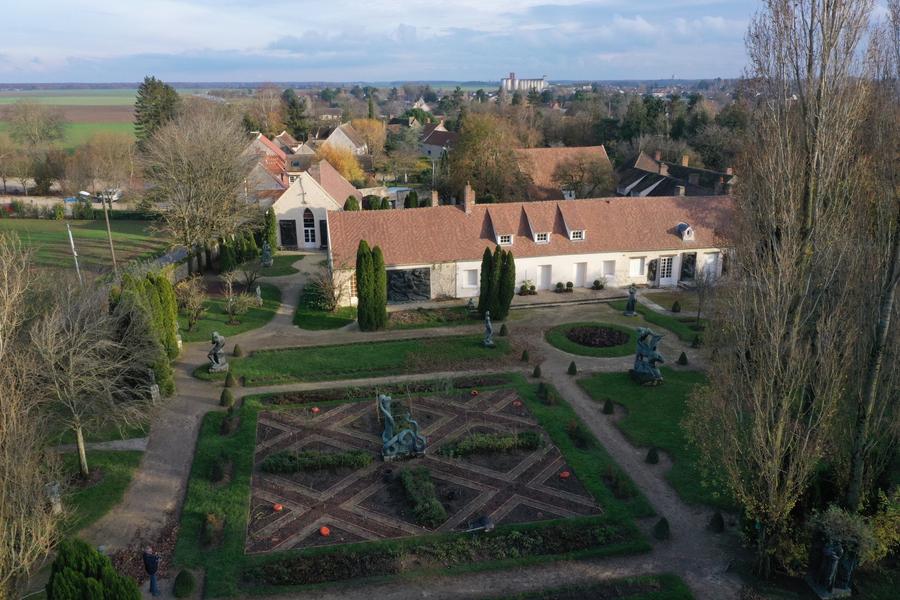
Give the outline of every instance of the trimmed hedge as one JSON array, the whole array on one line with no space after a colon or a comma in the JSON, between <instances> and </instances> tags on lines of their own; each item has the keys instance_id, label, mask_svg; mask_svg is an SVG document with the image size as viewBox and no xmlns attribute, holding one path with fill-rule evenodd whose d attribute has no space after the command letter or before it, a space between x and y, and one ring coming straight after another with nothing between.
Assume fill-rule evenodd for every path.
<instances>
[{"instance_id":1,"label":"trimmed hedge","mask_svg":"<svg viewBox=\"0 0 900 600\"><path fill-rule=\"evenodd\" d=\"M260 465L261 470L270 473L295 473L300 471L331 470L343 468L358 469L368 466L372 462L373 458L371 454L363 451L356 450L336 453L327 453L312 451L293 452L285 451L275 453L267 457Z\"/></svg>"},{"instance_id":2,"label":"trimmed hedge","mask_svg":"<svg viewBox=\"0 0 900 600\"><path fill-rule=\"evenodd\" d=\"M195 579L191 572L182 569L175 578L173 586L173 596L177 598L185 598L192 595L196 586Z\"/></svg>"},{"instance_id":3,"label":"trimmed hedge","mask_svg":"<svg viewBox=\"0 0 900 600\"><path fill-rule=\"evenodd\" d=\"M485 454L499 452L508 452L519 449L531 451L543 446L544 442L539 433L532 431L523 431L515 434L495 433L477 433L469 435L455 443L442 446L438 451L439 455L451 457L462 457L474 454Z\"/></svg>"},{"instance_id":4,"label":"trimmed hedge","mask_svg":"<svg viewBox=\"0 0 900 600\"><path fill-rule=\"evenodd\" d=\"M109 558L96 550L80 539L71 538L65 540L59 545L57 556L52 565L50 577L45 589L48 600L79 600L83 598L90 598L124 600L140 600L141 594L135 581L129 577L117 574Z\"/></svg>"},{"instance_id":5,"label":"trimmed hedge","mask_svg":"<svg viewBox=\"0 0 900 600\"><path fill-rule=\"evenodd\" d=\"M402 470L399 476L400 482L410 502L416 522L423 527L435 528L447 519L447 515L443 506L437 498L433 482L431 480L429 471L423 467Z\"/></svg>"}]
</instances>

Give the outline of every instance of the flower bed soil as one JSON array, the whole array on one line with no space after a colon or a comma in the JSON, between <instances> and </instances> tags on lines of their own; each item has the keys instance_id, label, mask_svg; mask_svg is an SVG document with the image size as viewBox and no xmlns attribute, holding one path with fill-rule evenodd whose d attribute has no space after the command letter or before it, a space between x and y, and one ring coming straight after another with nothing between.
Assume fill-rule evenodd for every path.
<instances>
[{"instance_id":1,"label":"flower bed soil","mask_svg":"<svg viewBox=\"0 0 900 600\"><path fill-rule=\"evenodd\" d=\"M629 341L629 335L619 330L604 327L594 326L576 326L566 332L566 337L571 341L580 345L596 348L603 348L623 345Z\"/></svg>"}]
</instances>

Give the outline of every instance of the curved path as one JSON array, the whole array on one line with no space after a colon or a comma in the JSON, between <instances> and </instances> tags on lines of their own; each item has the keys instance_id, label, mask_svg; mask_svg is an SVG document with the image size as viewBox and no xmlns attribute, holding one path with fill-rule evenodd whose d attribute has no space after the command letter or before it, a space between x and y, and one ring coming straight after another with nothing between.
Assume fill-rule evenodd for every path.
<instances>
[{"instance_id":1,"label":"curved path","mask_svg":"<svg viewBox=\"0 0 900 600\"><path fill-rule=\"evenodd\" d=\"M374 594L384 599L468 597L518 592L629 575L671 572L683 577L698 598L737 598L741 582L727 570L736 545L731 537L711 534L706 529L711 510L685 505L664 478L664 465L647 465L643 460L645 452L632 446L566 372L569 362L574 359L581 374L628 369L632 357L608 358L575 357L552 347L544 341L543 330L557 323L592 320L634 324L643 319L628 320L605 305L578 305L517 311L508 324L511 336L531 349L532 363L541 362L544 378L556 387L617 462L625 470L660 515L669 519L673 539L655 544L652 552L644 555L580 561L562 561L512 570L424 578L416 581L401 579L386 583L359 585L348 584L308 593L293 593L285 598L349 599L369 600ZM217 409L221 384L195 380L190 373L206 360L207 344L186 344L176 366L177 395L160 408L155 417L143 459L121 504L82 533L87 540L112 550L155 539L181 507L202 416ZM482 330L479 325L446 328L362 333L353 325L330 331L303 331L292 325L293 307L311 268L319 267L314 254L294 265L301 270L298 274L265 280L282 288L282 305L271 322L261 328L231 337L228 344L239 343L245 351L272 348L463 334ZM367 385L391 381L416 380L459 375L455 373L429 373L342 381L290 384L237 390L239 394ZM660 349L670 357L686 351L692 365L703 367L703 357L671 335L665 338ZM638 525L648 532L655 519L641 521Z\"/></svg>"}]
</instances>

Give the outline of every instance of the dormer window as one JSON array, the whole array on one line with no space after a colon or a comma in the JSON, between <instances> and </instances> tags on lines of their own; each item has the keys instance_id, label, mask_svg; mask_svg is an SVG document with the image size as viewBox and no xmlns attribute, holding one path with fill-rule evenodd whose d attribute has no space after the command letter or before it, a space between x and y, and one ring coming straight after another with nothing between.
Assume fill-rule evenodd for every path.
<instances>
[{"instance_id":1,"label":"dormer window","mask_svg":"<svg viewBox=\"0 0 900 600\"><path fill-rule=\"evenodd\" d=\"M562 189L563 196L565 200L574 200L576 197L575 190L565 189L563 191Z\"/></svg>"},{"instance_id":2,"label":"dormer window","mask_svg":"<svg viewBox=\"0 0 900 600\"><path fill-rule=\"evenodd\" d=\"M498 235L498 241L499 245L512 245L513 239L511 234Z\"/></svg>"},{"instance_id":3,"label":"dormer window","mask_svg":"<svg viewBox=\"0 0 900 600\"><path fill-rule=\"evenodd\" d=\"M549 242L549 232L539 232L541 233L536 233L535 238L535 242L541 244Z\"/></svg>"},{"instance_id":4,"label":"dormer window","mask_svg":"<svg viewBox=\"0 0 900 600\"><path fill-rule=\"evenodd\" d=\"M694 231L692 227L688 224L681 221L676 227L676 231L683 241L694 241Z\"/></svg>"},{"instance_id":5,"label":"dormer window","mask_svg":"<svg viewBox=\"0 0 900 600\"><path fill-rule=\"evenodd\" d=\"M575 241L581 241L585 239L585 230L574 230L570 232L570 240Z\"/></svg>"}]
</instances>

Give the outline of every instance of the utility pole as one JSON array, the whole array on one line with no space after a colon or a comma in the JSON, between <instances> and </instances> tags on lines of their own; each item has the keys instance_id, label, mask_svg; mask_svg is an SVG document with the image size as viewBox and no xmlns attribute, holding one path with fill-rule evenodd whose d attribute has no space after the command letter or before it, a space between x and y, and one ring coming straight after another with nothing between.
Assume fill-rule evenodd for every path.
<instances>
[{"instance_id":1,"label":"utility pole","mask_svg":"<svg viewBox=\"0 0 900 600\"><path fill-rule=\"evenodd\" d=\"M107 201L108 199L111 206L111 198L108 191L100 192L100 198L103 209L108 237L108 241L110 250L115 278L118 279L118 270L110 224L107 206ZM91 197L89 193L85 191L81 191L79 194L87 198Z\"/></svg>"},{"instance_id":2,"label":"utility pole","mask_svg":"<svg viewBox=\"0 0 900 600\"><path fill-rule=\"evenodd\" d=\"M79 266L78 260L78 256L75 248L74 241L71 230L70 225L66 223L67 230L70 243L71 250L73 255L76 270L80 285L83 287L83 281Z\"/></svg>"}]
</instances>

